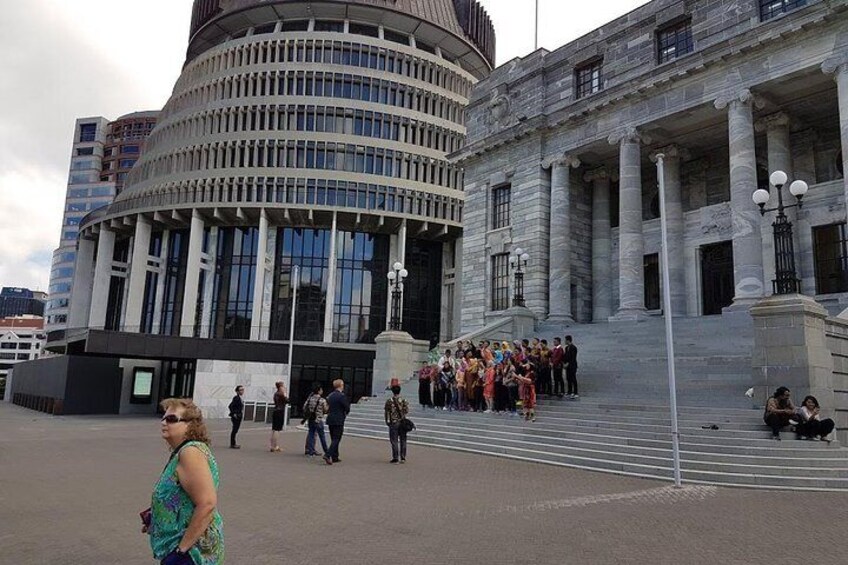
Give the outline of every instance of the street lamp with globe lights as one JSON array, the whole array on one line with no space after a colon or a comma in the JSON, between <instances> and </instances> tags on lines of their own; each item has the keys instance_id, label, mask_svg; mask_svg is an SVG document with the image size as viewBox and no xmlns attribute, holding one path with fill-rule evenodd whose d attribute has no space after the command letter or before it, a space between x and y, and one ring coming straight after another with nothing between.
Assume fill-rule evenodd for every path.
<instances>
[{"instance_id":1,"label":"street lamp with globe lights","mask_svg":"<svg viewBox=\"0 0 848 565\"><path fill-rule=\"evenodd\" d=\"M524 290L524 270L529 260L529 255L521 248L516 248L514 254L510 255L509 260L509 264L515 272L515 283L513 303L514 307L525 307Z\"/></svg>"},{"instance_id":2,"label":"street lamp with globe lights","mask_svg":"<svg viewBox=\"0 0 848 565\"><path fill-rule=\"evenodd\" d=\"M401 331L401 296L403 288L403 280L408 276L408 272L403 266L402 262L395 262L387 275L389 281L392 288L391 293L391 315L390 319L389 330L394 331Z\"/></svg>"},{"instance_id":3,"label":"street lamp with globe lights","mask_svg":"<svg viewBox=\"0 0 848 565\"><path fill-rule=\"evenodd\" d=\"M777 211L777 215L773 224L774 234L775 266L775 278L773 282L775 294L790 294L799 292L799 281L796 276L792 224L785 215L785 210L796 207L800 209L802 205L802 198L807 193L809 186L802 180L795 180L789 187L789 191L797 199L797 204L787 205L783 203L782 189L788 181L788 176L785 172L777 170L770 175L770 182L776 189L778 199L777 208L766 209L765 206L770 198L769 190L761 189L756 190L752 196L754 203L758 205L762 216L767 212Z\"/></svg>"}]
</instances>

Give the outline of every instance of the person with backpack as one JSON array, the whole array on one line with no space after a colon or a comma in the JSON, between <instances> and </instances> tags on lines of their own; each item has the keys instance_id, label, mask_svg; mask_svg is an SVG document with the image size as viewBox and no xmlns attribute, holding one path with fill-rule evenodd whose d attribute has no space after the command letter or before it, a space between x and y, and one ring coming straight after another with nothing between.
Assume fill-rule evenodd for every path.
<instances>
[{"instance_id":1,"label":"person with backpack","mask_svg":"<svg viewBox=\"0 0 848 565\"><path fill-rule=\"evenodd\" d=\"M313 383L312 393L304 404L303 409L304 417L308 424L308 431L306 440L305 453L308 456L316 456L315 445L315 436L318 435L322 446L323 453L322 455L326 457L329 453L329 449L326 440L324 429L324 416L328 411L328 406L327 402L323 397L323 389L319 382ZM328 464L332 464L332 460L324 459Z\"/></svg>"},{"instance_id":2,"label":"person with backpack","mask_svg":"<svg viewBox=\"0 0 848 565\"><path fill-rule=\"evenodd\" d=\"M394 464L401 463L405 463L407 452L407 435L409 430L404 425L409 409L408 401L400 396L401 390L400 386L396 385L391 388L392 397L386 400L384 411L385 422L389 429L389 435L392 451L392 458L390 463Z\"/></svg>"}]
</instances>

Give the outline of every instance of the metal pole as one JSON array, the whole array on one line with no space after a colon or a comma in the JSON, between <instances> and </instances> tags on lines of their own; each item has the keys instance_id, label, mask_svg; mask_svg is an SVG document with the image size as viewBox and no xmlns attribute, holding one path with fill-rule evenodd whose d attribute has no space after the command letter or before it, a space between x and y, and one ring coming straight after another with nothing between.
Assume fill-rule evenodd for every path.
<instances>
[{"instance_id":1,"label":"metal pole","mask_svg":"<svg viewBox=\"0 0 848 565\"><path fill-rule=\"evenodd\" d=\"M538 50L539 44L538 38L539 34L539 1L541 0L536 0L535 5L535 24L534 47L534 51Z\"/></svg>"},{"instance_id":2,"label":"metal pole","mask_svg":"<svg viewBox=\"0 0 848 565\"><path fill-rule=\"evenodd\" d=\"M290 386L293 369L292 365L293 355L293 349L295 330L295 322L297 302L297 290L299 283L299 265L294 265L292 272L292 300L290 326L290 333L288 345L288 372L285 380L286 393L291 397L291 390ZM286 414L286 426L288 418L288 411Z\"/></svg>"},{"instance_id":3,"label":"metal pole","mask_svg":"<svg viewBox=\"0 0 848 565\"><path fill-rule=\"evenodd\" d=\"M668 364L668 374L670 397L672 448L675 486L680 487L682 482L681 477L681 471L678 418L675 367L675 359L673 341L672 312L670 286L667 221L665 194L664 161L664 155L660 153L657 157L657 162L659 185L662 249L662 265L664 312Z\"/></svg>"}]
</instances>

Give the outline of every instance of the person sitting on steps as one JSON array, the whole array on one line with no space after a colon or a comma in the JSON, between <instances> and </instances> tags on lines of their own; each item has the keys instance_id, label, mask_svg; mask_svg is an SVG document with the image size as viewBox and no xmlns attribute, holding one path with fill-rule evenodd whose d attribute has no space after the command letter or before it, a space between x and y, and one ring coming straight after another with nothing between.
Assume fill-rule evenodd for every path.
<instances>
[{"instance_id":1,"label":"person sitting on steps","mask_svg":"<svg viewBox=\"0 0 848 565\"><path fill-rule=\"evenodd\" d=\"M772 430L772 439L780 440L780 429L791 424L796 424L795 415L796 410L791 400L790 390L786 387L781 386L777 389L773 395L767 402L764 414L764 421Z\"/></svg>"},{"instance_id":2,"label":"person sitting on steps","mask_svg":"<svg viewBox=\"0 0 848 565\"><path fill-rule=\"evenodd\" d=\"M804 399L801 406L796 413L798 423L795 428L796 433L799 439L804 438L812 440L819 439L830 442L828 437L835 427L835 422L831 419L820 419L820 408L817 399L813 396L808 395Z\"/></svg>"}]
</instances>

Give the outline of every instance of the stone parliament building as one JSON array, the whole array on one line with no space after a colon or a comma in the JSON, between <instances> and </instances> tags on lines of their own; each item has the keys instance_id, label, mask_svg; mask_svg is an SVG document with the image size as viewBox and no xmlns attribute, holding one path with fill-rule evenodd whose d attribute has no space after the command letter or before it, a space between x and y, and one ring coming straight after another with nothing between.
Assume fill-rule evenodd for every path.
<instances>
[{"instance_id":1,"label":"stone parliament building","mask_svg":"<svg viewBox=\"0 0 848 565\"><path fill-rule=\"evenodd\" d=\"M772 293L774 255L770 214L762 218L751 194L758 188L768 188L770 173L779 169L811 186L800 211L792 215L801 292L814 297L835 314L848 306L848 239L846 229L845 148L848 144L848 4L817 0L656 0L552 52L542 50L502 65L474 89L467 112L467 145L450 157L465 170L465 209L462 244L462 332L473 332L502 315L512 299L509 254L522 247L530 256L525 275L525 302L538 319L552 322L633 320L660 310L660 230L656 154L664 154L669 238L669 271L674 315L701 316L746 309L756 300Z\"/></svg>"}]
</instances>

